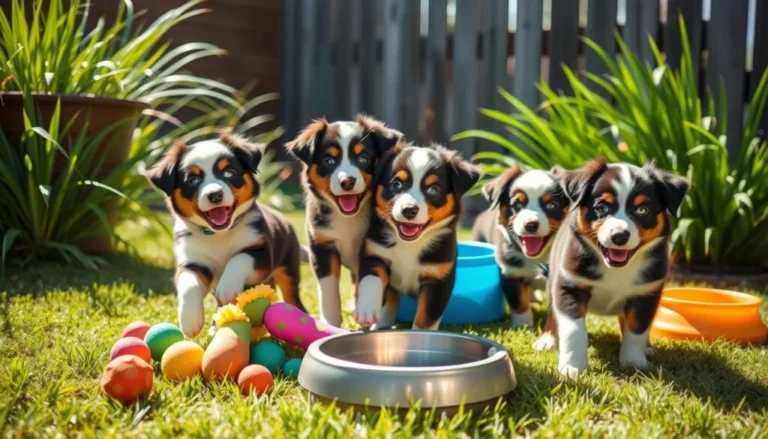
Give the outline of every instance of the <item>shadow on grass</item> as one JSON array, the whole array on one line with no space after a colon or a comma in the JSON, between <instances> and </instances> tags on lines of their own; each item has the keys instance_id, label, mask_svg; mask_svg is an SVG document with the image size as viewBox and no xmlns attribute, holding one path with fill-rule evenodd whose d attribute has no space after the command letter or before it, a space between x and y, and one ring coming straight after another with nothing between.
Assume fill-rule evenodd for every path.
<instances>
[{"instance_id":1,"label":"shadow on grass","mask_svg":"<svg viewBox=\"0 0 768 439\"><path fill-rule=\"evenodd\" d=\"M768 402L768 385L751 379L732 366L722 352L699 343L677 343L673 345L654 346L655 354L649 358L652 367L644 374L660 380L664 380L681 392L689 394L704 401L709 400L717 407L723 409L734 409L742 405L755 410L763 410ZM629 378L635 374L634 370L621 368L619 362L620 339L618 335L608 334L590 335L590 345L596 347L598 356L607 367L607 372L619 377ZM761 347L744 347L739 349L761 349Z\"/></svg>"}]
</instances>

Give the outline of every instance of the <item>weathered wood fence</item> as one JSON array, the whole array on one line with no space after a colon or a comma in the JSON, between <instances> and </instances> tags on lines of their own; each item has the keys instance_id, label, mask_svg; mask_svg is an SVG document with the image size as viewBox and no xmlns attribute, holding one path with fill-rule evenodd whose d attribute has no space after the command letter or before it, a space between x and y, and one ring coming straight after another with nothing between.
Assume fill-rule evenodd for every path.
<instances>
[{"instance_id":1,"label":"weathered wood fence","mask_svg":"<svg viewBox=\"0 0 768 439\"><path fill-rule=\"evenodd\" d=\"M568 85L560 65L565 64L576 70L604 74L599 58L578 38L584 35L596 41L611 55L616 53L614 30L621 32L629 47L644 60L653 61L647 41L649 35L657 42L673 66L678 63L681 50L678 14L683 14L699 72L699 87L717 90L723 77L728 98L728 144L738 145L745 105L755 89L760 74L768 64L768 0L322 0L284 0L282 46L282 120L288 139L313 118L350 119L358 110L374 115L403 131L410 140L448 142L451 135L472 127L499 129L479 115L479 108L510 108L496 92L502 86L529 105L535 105L541 100L535 84L539 79L567 92ZM468 158L479 148L489 148L471 139L450 144ZM748 20L754 27L750 48L747 43ZM515 21L511 21L510 7L516 7ZM709 19L703 19L703 9L709 7Z\"/></svg>"}]
</instances>

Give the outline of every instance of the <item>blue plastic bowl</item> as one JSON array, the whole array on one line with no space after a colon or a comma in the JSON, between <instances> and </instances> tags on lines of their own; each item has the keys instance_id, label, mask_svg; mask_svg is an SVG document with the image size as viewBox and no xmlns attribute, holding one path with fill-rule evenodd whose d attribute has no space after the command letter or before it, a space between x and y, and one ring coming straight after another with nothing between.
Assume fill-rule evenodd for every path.
<instances>
[{"instance_id":1,"label":"blue plastic bowl","mask_svg":"<svg viewBox=\"0 0 768 439\"><path fill-rule=\"evenodd\" d=\"M495 247L489 244L471 241L460 241L458 245L457 272L455 285L441 323L452 324L460 324L481 323L499 320L505 316L505 304L500 285L500 273L494 257L495 253ZM397 316L399 321L410 322L414 320L416 311L416 299L408 296L402 295Z\"/></svg>"}]
</instances>

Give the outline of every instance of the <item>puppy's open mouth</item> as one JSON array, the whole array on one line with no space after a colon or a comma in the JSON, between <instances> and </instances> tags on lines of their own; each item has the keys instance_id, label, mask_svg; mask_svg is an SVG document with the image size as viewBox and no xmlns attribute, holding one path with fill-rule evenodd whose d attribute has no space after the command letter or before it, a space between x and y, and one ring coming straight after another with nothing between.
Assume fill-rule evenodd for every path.
<instances>
[{"instance_id":1,"label":"puppy's open mouth","mask_svg":"<svg viewBox=\"0 0 768 439\"><path fill-rule=\"evenodd\" d=\"M612 267L620 267L624 266L628 263L635 251L635 250L626 249L622 249L608 248L601 245L600 244L600 248L603 254L605 260L608 265Z\"/></svg>"},{"instance_id":2,"label":"puppy's open mouth","mask_svg":"<svg viewBox=\"0 0 768 439\"><path fill-rule=\"evenodd\" d=\"M396 222L397 227L400 238L406 241L412 241L418 239L421 234L426 227L428 223L422 224L418 224L403 222Z\"/></svg>"},{"instance_id":3,"label":"puppy's open mouth","mask_svg":"<svg viewBox=\"0 0 768 439\"><path fill-rule=\"evenodd\" d=\"M335 196L338 205L343 214L348 215L354 214L359 210L362 199L364 194L363 193L359 194L348 194Z\"/></svg>"},{"instance_id":4,"label":"puppy's open mouth","mask_svg":"<svg viewBox=\"0 0 768 439\"><path fill-rule=\"evenodd\" d=\"M525 236L520 236L520 240L522 245L522 249L524 253L527 257L537 257L543 252L546 247L548 242L552 235L543 236L527 235Z\"/></svg>"},{"instance_id":5,"label":"puppy's open mouth","mask_svg":"<svg viewBox=\"0 0 768 439\"><path fill-rule=\"evenodd\" d=\"M219 230L227 227L231 221L233 210L233 206L218 206L220 207L215 207L206 211L202 212L202 215L211 226L213 228Z\"/></svg>"}]
</instances>

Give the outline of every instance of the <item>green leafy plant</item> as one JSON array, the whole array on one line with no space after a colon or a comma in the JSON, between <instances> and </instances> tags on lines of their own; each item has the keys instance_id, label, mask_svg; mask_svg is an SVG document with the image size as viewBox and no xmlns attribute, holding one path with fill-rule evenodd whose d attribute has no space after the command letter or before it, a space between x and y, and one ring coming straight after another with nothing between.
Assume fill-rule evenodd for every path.
<instances>
[{"instance_id":1,"label":"green leafy plant","mask_svg":"<svg viewBox=\"0 0 768 439\"><path fill-rule=\"evenodd\" d=\"M768 144L758 136L760 122L768 97L768 71L763 73L742 128L742 140L735 158L729 161L725 135L727 124L724 86L719 89L720 106L716 107L710 93L705 103L698 90L685 24L680 18L683 51L679 69L674 70L667 65L652 38L648 41L655 55L655 66L644 65L617 34L621 55L613 59L593 41L585 39L586 44L599 55L609 73L605 78L586 72L583 78L564 66L564 70L573 92L570 96L559 95L546 84L539 85L544 101L539 109L530 108L503 90L499 91L513 107L515 113L483 108L482 114L503 124L511 135L507 137L491 131L471 130L457 134L454 139L481 138L501 146L509 155L491 151L478 152L475 158L486 162L486 169L491 176L515 162L533 168L545 169L557 164L572 169L599 155L613 162L628 162L641 165L653 159L662 167L689 178L693 185L683 204L672 238L675 260L694 266L764 266L768 253ZM607 92L607 98L595 90Z\"/></svg>"}]
</instances>

